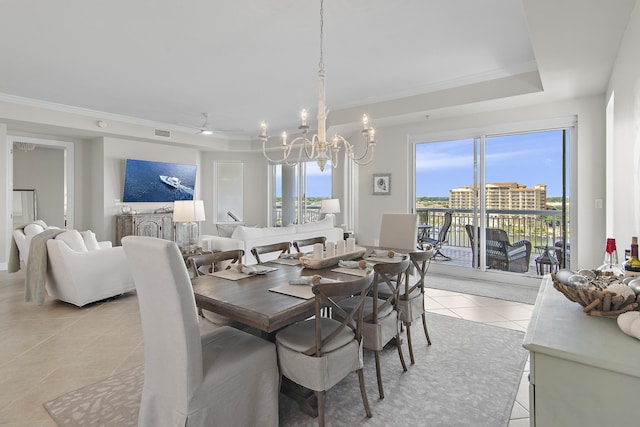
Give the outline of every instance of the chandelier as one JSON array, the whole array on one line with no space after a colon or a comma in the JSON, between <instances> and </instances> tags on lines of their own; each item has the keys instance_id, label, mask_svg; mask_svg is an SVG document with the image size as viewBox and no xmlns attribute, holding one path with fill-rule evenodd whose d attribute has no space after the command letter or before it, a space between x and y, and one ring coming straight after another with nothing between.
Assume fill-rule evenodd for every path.
<instances>
[{"instance_id":1,"label":"chandelier","mask_svg":"<svg viewBox=\"0 0 640 427\"><path fill-rule=\"evenodd\" d=\"M266 121L261 122L261 131L259 137L262 142L263 154L270 162L285 164L289 166L293 166L301 161L303 152L308 159L315 160L322 172L329 160L333 168L337 168L340 145L344 145L345 153L354 163L362 165L370 163L373 159L373 154L375 146L374 130L369 124L368 117L364 114L362 120L363 128L362 133L367 147L361 155L356 155L353 144L337 133L327 144L326 135L325 77L323 58L324 15L323 0L321 0L320 11L320 56L318 76L319 88L318 113L318 132L309 138L309 127L307 123L307 112L304 108L301 113L301 123L298 128L302 135L287 143L287 132L282 132L282 159L272 159L267 155L266 146L268 141ZM298 146L297 159L291 156L293 149Z\"/></svg>"}]
</instances>

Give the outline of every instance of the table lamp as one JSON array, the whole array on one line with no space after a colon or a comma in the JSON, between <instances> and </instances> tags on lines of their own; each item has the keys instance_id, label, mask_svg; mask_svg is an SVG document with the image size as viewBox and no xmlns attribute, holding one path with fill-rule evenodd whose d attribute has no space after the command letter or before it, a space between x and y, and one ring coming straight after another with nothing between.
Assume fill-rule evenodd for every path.
<instances>
[{"instance_id":1,"label":"table lamp","mask_svg":"<svg viewBox=\"0 0 640 427\"><path fill-rule=\"evenodd\" d=\"M175 241L184 253L194 252L197 246L196 244L199 233L199 221L205 220L205 214L203 200L181 201L174 201L173 221L175 224Z\"/></svg>"},{"instance_id":2,"label":"table lamp","mask_svg":"<svg viewBox=\"0 0 640 427\"><path fill-rule=\"evenodd\" d=\"M332 223L335 227L335 214L340 212L340 206L339 199L322 199L321 202L321 206L320 213L325 213L325 218L327 217L331 218Z\"/></svg>"}]
</instances>

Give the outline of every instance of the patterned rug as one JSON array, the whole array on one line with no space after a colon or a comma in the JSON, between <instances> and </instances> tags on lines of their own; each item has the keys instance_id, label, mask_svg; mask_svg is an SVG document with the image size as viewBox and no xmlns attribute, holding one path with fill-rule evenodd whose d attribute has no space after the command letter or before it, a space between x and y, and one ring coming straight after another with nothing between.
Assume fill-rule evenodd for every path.
<instances>
[{"instance_id":1,"label":"patterned rug","mask_svg":"<svg viewBox=\"0 0 640 427\"><path fill-rule=\"evenodd\" d=\"M427 317L433 346L427 346L420 322L412 327L416 364L403 374L396 349L382 351L381 360L385 399L378 399L373 353L365 350L365 381L373 418L366 418L355 373L350 375L327 392L325 410L328 425L402 426L417 425L456 427L494 427L507 426L527 355L522 345L524 333L429 313ZM142 366L121 373L100 382L65 394L43 405L60 427L93 426L117 427L136 426L143 376ZM280 394L280 426L316 426L318 421L300 412L294 401ZM408 352L405 344L403 348L408 364Z\"/></svg>"}]
</instances>

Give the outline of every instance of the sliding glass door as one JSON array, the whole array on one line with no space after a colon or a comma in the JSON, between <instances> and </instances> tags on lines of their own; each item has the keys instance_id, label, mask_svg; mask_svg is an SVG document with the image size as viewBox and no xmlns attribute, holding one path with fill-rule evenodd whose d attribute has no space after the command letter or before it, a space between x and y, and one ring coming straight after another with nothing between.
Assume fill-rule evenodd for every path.
<instances>
[{"instance_id":1,"label":"sliding glass door","mask_svg":"<svg viewBox=\"0 0 640 427\"><path fill-rule=\"evenodd\" d=\"M554 130L491 135L481 134L472 138L419 143L415 146L415 208L425 229L435 238L442 225L445 212L452 212L452 223L441 252L450 258L434 259L449 265L535 275L544 267L548 270L550 266L568 265L570 252L569 204L569 184L566 179L568 175L570 128Z\"/></svg>"}]
</instances>

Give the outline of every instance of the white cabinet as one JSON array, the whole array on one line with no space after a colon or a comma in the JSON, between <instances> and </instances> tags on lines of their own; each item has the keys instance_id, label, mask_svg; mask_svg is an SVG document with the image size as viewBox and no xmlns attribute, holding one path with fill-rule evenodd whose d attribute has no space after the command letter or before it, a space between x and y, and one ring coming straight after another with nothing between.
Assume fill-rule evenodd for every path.
<instances>
[{"instance_id":1,"label":"white cabinet","mask_svg":"<svg viewBox=\"0 0 640 427\"><path fill-rule=\"evenodd\" d=\"M553 287L551 279L547 274L543 280L532 317L524 341L524 347L530 351L530 385L531 425L540 427L571 426L623 426L640 425L637 407L640 398L640 340L627 336L619 329L615 320L586 315L579 304L570 301Z\"/></svg>"}]
</instances>

